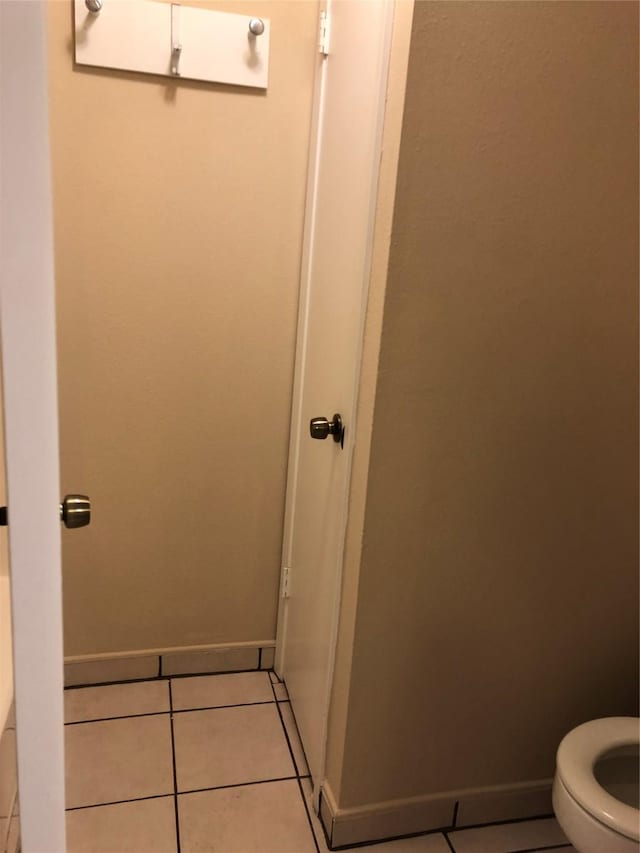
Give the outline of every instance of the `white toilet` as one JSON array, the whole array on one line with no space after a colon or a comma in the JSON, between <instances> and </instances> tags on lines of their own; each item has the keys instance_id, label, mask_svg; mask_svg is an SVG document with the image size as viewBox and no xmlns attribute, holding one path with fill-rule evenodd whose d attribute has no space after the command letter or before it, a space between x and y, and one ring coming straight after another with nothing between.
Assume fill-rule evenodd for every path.
<instances>
[{"instance_id":1,"label":"white toilet","mask_svg":"<svg viewBox=\"0 0 640 853\"><path fill-rule=\"evenodd\" d=\"M580 853L638 853L640 848L639 768L640 750L640 719L633 717L612 717L588 722L569 732L562 741L557 752L555 777L553 788L553 805L557 819L568 838Z\"/></svg>"}]
</instances>

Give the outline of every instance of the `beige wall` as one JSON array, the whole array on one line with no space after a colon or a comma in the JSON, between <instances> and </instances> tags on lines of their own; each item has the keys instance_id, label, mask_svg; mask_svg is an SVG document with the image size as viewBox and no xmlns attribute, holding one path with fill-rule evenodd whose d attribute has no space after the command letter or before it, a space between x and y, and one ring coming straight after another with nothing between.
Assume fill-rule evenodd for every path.
<instances>
[{"instance_id":1,"label":"beige wall","mask_svg":"<svg viewBox=\"0 0 640 853\"><path fill-rule=\"evenodd\" d=\"M201 3L210 8L268 17L272 20L270 84L267 94L235 88L73 67L71 3L50 3L51 102L58 307L62 490L89 492L95 509L91 528L64 533L64 587L66 654L76 655L206 644L274 640L304 197L317 22L317 3L280 0Z\"/></svg>"},{"instance_id":2,"label":"beige wall","mask_svg":"<svg viewBox=\"0 0 640 853\"><path fill-rule=\"evenodd\" d=\"M345 587L358 598L352 652L338 657L338 696L331 713L328 780L340 808L437 792L546 778L553 774L555 749L565 731L598 715L637 713L638 429L637 4L612 2L436 2L416 3L378 377L361 558L346 565ZM343 612L339 649L349 645L350 615Z\"/></svg>"}]
</instances>

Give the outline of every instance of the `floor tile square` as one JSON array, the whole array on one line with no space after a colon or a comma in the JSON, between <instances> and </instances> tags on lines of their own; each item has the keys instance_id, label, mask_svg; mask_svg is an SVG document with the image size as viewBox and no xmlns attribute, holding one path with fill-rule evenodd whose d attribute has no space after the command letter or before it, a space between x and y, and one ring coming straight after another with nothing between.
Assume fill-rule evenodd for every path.
<instances>
[{"instance_id":1,"label":"floor tile square","mask_svg":"<svg viewBox=\"0 0 640 853\"><path fill-rule=\"evenodd\" d=\"M174 733L178 790L182 792L293 776L295 772L275 703L261 705L252 705L179 713L174 715Z\"/></svg>"},{"instance_id":2,"label":"floor tile square","mask_svg":"<svg viewBox=\"0 0 640 853\"><path fill-rule=\"evenodd\" d=\"M441 833L429 833L429 834L379 843L368 846L366 849L372 853L450 853L450 849L447 843L445 836Z\"/></svg>"},{"instance_id":3,"label":"floor tile square","mask_svg":"<svg viewBox=\"0 0 640 853\"><path fill-rule=\"evenodd\" d=\"M169 714L158 716L138 717L76 724L65 727L66 755L66 791L68 808L127 800L164 794L173 793L173 770Z\"/></svg>"},{"instance_id":4,"label":"floor tile square","mask_svg":"<svg viewBox=\"0 0 640 853\"><path fill-rule=\"evenodd\" d=\"M174 710L186 710L265 702L273 702L274 698L267 672L255 672L215 675L172 679L171 685L173 706Z\"/></svg>"},{"instance_id":5,"label":"floor tile square","mask_svg":"<svg viewBox=\"0 0 640 853\"><path fill-rule=\"evenodd\" d=\"M67 853L123 853L128 850L137 853L177 853L174 798L172 796L155 799L75 810L67 812Z\"/></svg>"},{"instance_id":6,"label":"floor tile square","mask_svg":"<svg viewBox=\"0 0 640 853\"><path fill-rule=\"evenodd\" d=\"M570 844L554 817L518 822L501 824L450 832L448 836L457 853L512 853L555 845Z\"/></svg>"},{"instance_id":7,"label":"floor tile square","mask_svg":"<svg viewBox=\"0 0 640 853\"><path fill-rule=\"evenodd\" d=\"M281 702L279 705L285 727L287 733L298 775L305 776L309 776L309 770L293 713L289 702Z\"/></svg>"},{"instance_id":8,"label":"floor tile square","mask_svg":"<svg viewBox=\"0 0 640 853\"><path fill-rule=\"evenodd\" d=\"M301 853L315 853L315 846L296 780L238 787L178 796L182 853Z\"/></svg>"},{"instance_id":9,"label":"floor tile square","mask_svg":"<svg viewBox=\"0 0 640 853\"><path fill-rule=\"evenodd\" d=\"M167 682L157 680L104 686L69 689L64 692L65 716L65 723L88 720L93 720L169 711L169 691Z\"/></svg>"}]
</instances>

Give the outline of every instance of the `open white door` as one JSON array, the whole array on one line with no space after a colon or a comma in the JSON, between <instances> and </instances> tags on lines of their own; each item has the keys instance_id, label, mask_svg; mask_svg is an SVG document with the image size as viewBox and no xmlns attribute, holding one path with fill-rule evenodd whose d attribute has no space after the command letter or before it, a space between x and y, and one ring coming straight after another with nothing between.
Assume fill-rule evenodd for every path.
<instances>
[{"instance_id":1,"label":"open white door","mask_svg":"<svg viewBox=\"0 0 640 853\"><path fill-rule=\"evenodd\" d=\"M63 711L63 665L56 362L52 223L51 209L44 2L0 2L0 299L9 528L9 547L12 596L13 646L21 836L23 853L65 853Z\"/></svg>"},{"instance_id":2,"label":"open white door","mask_svg":"<svg viewBox=\"0 0 640 853\"><path fill-rule=\"evenodd\" d=\"M283 559L288 569L288 596L280 609L277 666L285 678L316 790L323 780L327 718L334 657L349 478L353 448L354 423L379 168L393 9L391 0L336 0L327 4L330 39L327 56L319 56L315 110L314 147L311 155L306 224ZM344 449L329 436L325 441L310 438L309 420L323 415L329 420L339 412L345 425Z\"/></svg>"}]
</instances>

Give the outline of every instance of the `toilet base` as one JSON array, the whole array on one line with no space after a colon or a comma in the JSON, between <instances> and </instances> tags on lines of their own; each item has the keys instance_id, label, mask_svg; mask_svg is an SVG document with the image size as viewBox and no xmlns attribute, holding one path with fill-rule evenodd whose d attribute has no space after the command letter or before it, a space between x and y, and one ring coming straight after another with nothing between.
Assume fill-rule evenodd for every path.
<instances>
[{"instance_id":1,"label":"toilet base","mask_svg":"<svg viewBox=\"0 0 640 853\"><path fill-rule=\"evenodd\" d=\"M638 853L640 846L636 841L621 835L594 818L575 801L556 774L554 781L552 797L554 810L558 821L564 832L579 853Z\"/></svg>"}]
</instances>

